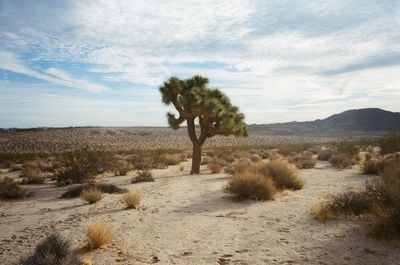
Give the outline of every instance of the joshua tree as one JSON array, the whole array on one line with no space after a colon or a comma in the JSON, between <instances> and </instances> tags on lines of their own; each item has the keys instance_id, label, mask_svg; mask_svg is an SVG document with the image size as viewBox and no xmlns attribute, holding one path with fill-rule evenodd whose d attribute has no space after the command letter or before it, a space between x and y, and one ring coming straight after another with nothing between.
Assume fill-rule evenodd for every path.
<instances>
[{"instance_id":1,"label":"joshua tree","mask_svg":"<svg viewBox=\"0 0 400 265\"><path fill-rule=\"evenodd\" d=\"M224 135L247 136L247 129L244 120L244 114L239 112L239 108L232 105L229 99L224 93L217 89L208 88L208 79L201 76L195 76L189 79L181 80L176 77L172 77L159 88L162 96L162 102L167 105L173 104L179 115L177 118L173 113L167 113L168 122L171 128L176 130L179 129L181 124L186 120L189 137L193 145L192 163L191 174L198 174L200 169L201 157L201 148L207 138L217 135ZM196 131L196 118L198 121L200 129Z\"/></svg>"}]
</instances>

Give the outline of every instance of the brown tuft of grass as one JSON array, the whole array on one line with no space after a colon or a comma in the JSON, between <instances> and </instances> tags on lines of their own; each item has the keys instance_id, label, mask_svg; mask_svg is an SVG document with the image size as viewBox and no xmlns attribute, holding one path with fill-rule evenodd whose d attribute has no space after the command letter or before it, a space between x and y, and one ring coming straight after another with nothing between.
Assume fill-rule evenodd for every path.
<instances>
[{"instance_id":1,"label":"brown tuft of grass","mask_svg":"<svg viewBox=\"0 0 400 265\"><path fill-rule=\"evenodd\" d=\"M318 220L325 222L328 220L344 218L354 216L359 216L363 214L370 214L374 207L374 202L371 198L367 192L361 191L357 191L349 190L336 195L327 195L322 203L320 203L313 207L311 211L312 215Z\"/></svg>"},{"instance_id":2,"label":"brown tuft of grass","mask_svg":"<svg viewBox=\"0 0 400 265\"><path fill-rule=\"evenodd\" d=\"M271 177L275 183L277 188L282 189L287 189L298 190L303 188L304 184L303 180L299 178L299 177L295 169L293 169L291 165L281 160L271 160L273 161L258 163L256 166L256 170L261 174L266 177Z\"/></svg>"},{"instance_id":3,"label":"brown tuft of grass","mask_svg":"<svg viewBox=\"0 0 400 265\"><path fill-rule=\"evenodd\" d=\"M226 192L234 194L240 199L253 199L261 201L268 200L272 200L276 191L273 180L270 178L266 177L261 174L251 170L247 170L236 173L228 180L228 183L225 189Z\"/></svg>"},{"instance_id":4,"label":"brown tuft of grass","mask_svg":"<svg viewBox=\"0 0 400 265\"><path fill-rule=\"evenodd\" d=\"M130 170L130 166L128 162L127 161L122 159L119 159L115 161L114 165L114 169L115 175L123 176L127 175L127 174Z\"/></svg>"},{"instance_id":5,"label":"brown tuft of grass","mask_svg":"<svg viewBox=\"0 0 400 265\"><path fill-rule=\"evenodd\" d=\"M95 203L99 201L103 198L103 194L101 190L99 188L95 187L91 188L85 189L81 192L81 197L82 199L90 204L91 204Z\"/></svg>"},{"instance_id":6,"label":"brown tuft of grass","mask_svg":"<svg viewBox=\"0 0 400 265\"><path fill-rule=\"evenodd\" d=\"M125 193L122 198L122 202L125 204L128 209L137 208L141 200L141 194L135 191L130 191L132 192Z\"/></svg>"},{"instance_id":7,"label":"brown tuft of grass","mask_svg":"<svg viewBox=\"0 0 400 265\"><path fill-rule=\"evenodd\" d=\"M179 165L179 169L180 171L184 171L185 169L185 165Z\"/></svg>"},{"instance_id":8,"label":"brown tuft of grass","mask_svg":"<svg viewBox=\"0 0 400 265\"><path fill-rule=\"evenodd\" d=\"M164 154L161 159L161 160L166 166L175 165L176 165L183 161L183 156L180 154Z\"/></svg>"},{"instance_id":9,"label":"brown tuft of grass","mask_svg":"<svg viewBox=\"0 0 400 265\"><path fill-rule=\"evenodd\" d=\"M368 159L362 164L360 169L363 174L371 174L376 175L380 173L383 169L385 166L385 162L384 160L380 160L371 158L369 159Z\"/></svg>"},{"instance_id":10,"label":"brown tuft of grass","mask_svg":"<svg viewBox=\"0 0 400 265\"><path fill-rule=\"evenodd\" d=\"M331 165L335 168L342 169L350 168L354 163L351 155L343 153L339 153L332 156L329 161Z\"/></svg>"},{"instance_id":11,"label":"brown tuft of grass","mask_svg":"<svg viewBox=\"0 0 400 265\"><path fill-rule=\"evenodd\" d=\"M40 184L44 183L45 179L41 174L39 168L35 167L31 167L23 166L20 176L23 180L22 183L25 184Z\"/></svg>"},{"instance_id":12,"label":"brown tuft of grass","mask_svg":"<svg viewBox=\"0 0 400 265\"><path fill-rule=\"evenodd\" d=\"M87 238L88 242L88 246L92 249L97 249L103 246L108 244L112 241L113 237L113 234L111 228L107 225L103 223L93 223L95 224L90 224L85 227L85 231Z\"/></svg>"},{"instance_id":13,"label":"brown tuft of grass","mask_svg":"<svg viewBox=\"0 0 400 265\"><path fill-rule=\"evenodd\" d=\"M217 163L213 163L215 162L212 163L208 165L211 170L211 173L214 174L220 173L223 167L221 164Z\"/></svg>"},{"instance_id":14,"label":"brown tuft of grass","mask_svg":"<svg viewBox=\"0 0 400 265\"><path fill-rule=\"evenodd\" d=\"M242 171L252 169L254 166L250 159L244 158L238 159L240 160L235 161L226 167L225 167L224 171L229 174L231 174L233 175Z\"/></svg>"}]
</instances>

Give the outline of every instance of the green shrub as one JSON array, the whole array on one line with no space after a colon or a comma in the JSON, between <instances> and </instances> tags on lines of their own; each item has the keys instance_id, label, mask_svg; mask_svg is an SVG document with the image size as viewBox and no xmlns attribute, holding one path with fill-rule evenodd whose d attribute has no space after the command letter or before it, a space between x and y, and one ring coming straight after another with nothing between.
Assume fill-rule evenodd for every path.
<instances>
[{"instance_id":1,"label":"green shrub","mask_svg":"<svg viewBox=\"0 0 400 265\"><path fill-rule=\"evenodd\" d=\"M28 194L27 190L19 185L19 184L9 177L5 177L0 179L0 199L20 199L25 198Z\"/></svg>"},{"instance_id":2,"label":"green shrub","mask_svg":"<svg viewBox=\"0 0 400 265\"><path fill-rule=\"evenodd\" d=\"M235 174L229 178L228 183L225 189L226 192L236 195L240 199L253 199L261 201L268 200L272 200L276 191L274 184L271 178L267 178L259 173L249 170L245 170Z\"/></svg>"},{"instance_id":3,"label":"green shrub","mask_svg":"<svg viewBox=\"0 0 400 265\"><path fill-rule=\"evenodd\" d=\"M23 265L80 265L81 261L78 254L72 250L71 245L69 241L64 239L58 234L52 234L46 238L37 246L33 255L25 259L21 260L18 264Z\"/></svg>"},{"instance_id":4,"label":"green shrub","mask_svg":"<svg viewBox=\"0 0 400 265\"><path fill-rule=\"evenodd\" d=\"M60 156L59 161L61 167L56 173L55 177L59 185L67 185L77 183L89 182L93 180L96 175L110 169L112 165L112 158L106 153L97 152L86 149L69 152L64 153Z\"/></svg>"}]
</instances>

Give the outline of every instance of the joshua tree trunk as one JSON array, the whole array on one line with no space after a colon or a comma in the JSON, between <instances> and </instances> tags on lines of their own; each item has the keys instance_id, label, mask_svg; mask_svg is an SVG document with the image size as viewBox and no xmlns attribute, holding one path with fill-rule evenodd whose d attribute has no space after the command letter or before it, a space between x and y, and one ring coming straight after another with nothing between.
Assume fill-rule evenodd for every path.
<instances>
[{"instance_id":1,"label":"joshua tree trunk","mask_svg":"<svg viewBox=\"0 0 400 265\"><path fill-rule=\"evenodd\" d=\"M198 174L200 173L201 155L201 145L198 143L193 143L192 163L191 172L190 174Z\"/></svg>"},{"instance_id":2,"label":"joshua tree trunk","mask_svg":"<svg viewBox=\"0 0 400 265\"><path fill-rule=\"evenodd\" d=\"M193 144L192 162L191 173L189 174L198 174L200 173L201 155L201 144L202 144L197 137L195 130L195 125L194 118L187 120L187 127L189 136Z\"/></svg>"}]
</instances>

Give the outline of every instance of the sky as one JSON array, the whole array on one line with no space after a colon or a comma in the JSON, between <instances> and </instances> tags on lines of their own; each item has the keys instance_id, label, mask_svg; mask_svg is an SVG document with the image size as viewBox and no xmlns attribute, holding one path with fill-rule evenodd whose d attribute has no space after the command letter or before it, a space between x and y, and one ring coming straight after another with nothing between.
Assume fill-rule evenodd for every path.
<instances>
[{"instance_id":1,"label":"sky","mask_svg":"<svg viewBox=\"0 0 400 265\"><path fill-rule=\"evenodd\" d=\"M85 126L167 126L165 112L173 108L162 104L158 88L171 76L186 78L199 74L209 78L211 87L217 87L224 91L246 116L246 124L312 120L350 109L377 107L396 112L400 111L400 0L392 0L272 1L258 0L146 1L124 0L117 1L99 0L38 1L22 0L0 0L0 127Z\"/></svg>"}]
</instances>

